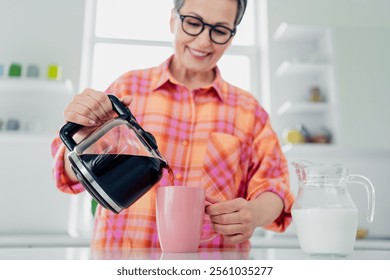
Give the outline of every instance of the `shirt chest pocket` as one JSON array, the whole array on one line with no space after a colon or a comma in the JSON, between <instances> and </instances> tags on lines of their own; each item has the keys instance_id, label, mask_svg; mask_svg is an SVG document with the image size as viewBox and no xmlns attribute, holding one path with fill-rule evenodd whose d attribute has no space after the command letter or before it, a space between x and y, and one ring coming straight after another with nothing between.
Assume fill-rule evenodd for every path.
<instances>
[{"instance_id":1,"label":"shirt chest pocket","mask_svg":"<svg viewBox=\"0 0 390 280\"><path fill-rule=\"evenodd\" d=\"M219 199L231 199L239 195L238 191L242 177L242 171L240 167L241 142L238 138L232 135L218 132L215 132L210 134L203 162L201 183L202 187L206 189L206 194Z\"/></svg>"}]
</instances>

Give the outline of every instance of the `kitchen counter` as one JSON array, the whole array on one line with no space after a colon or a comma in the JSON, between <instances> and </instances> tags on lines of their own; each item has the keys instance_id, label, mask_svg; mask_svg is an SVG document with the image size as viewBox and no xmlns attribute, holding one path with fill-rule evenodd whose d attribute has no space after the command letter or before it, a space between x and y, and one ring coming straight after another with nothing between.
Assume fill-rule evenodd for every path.
<instances>
[{"instance_id":1,"label":"kitchen counter","mask_svg":"<svg viewBox=\"0 0 390 280\"><path fill-rule=\"evenodd\" d=\"M9 234L5 235L0 235L0 251L2 247L13 248L21 248L44 247L88 247L90 243L90 238L78 238L72 237L68 234L28 234L30 235L22 234L19 235L15 234L12 235Z\"/></svg>"},{"instance_id":2,"label":"kitchen counter","mask_svg":"<svg viewBox=\"0 0 390 280\"><path fill-rule=\"evenodd\" d=\"M0 260L181 260L241 260L245 259L256 260L304 260L317 259L324 260L328 259L365 260L390 260L390 249L369 249L365 250L361 249L356 249L349 255L344 257L338 256L315 256L307 255L297 248L255 248L245 251L238 251L214 249L201 250L195 253L165 253L158 249L134 249L112 250L107 249L101 250L96 250L86 247L48 247L22 248L0 248Z\"/></svg>"},{"instance_id":3,"label":"kitchen counter","mask_svg":"<svg viewBox=\"0 0 390 280\"><path fill-rule=\"evenodd\" d=\"M355 250L349 255L345 257L329 256L311 256L302 252L299 247L298 239L293 236L256 237L251 239L252 247L249 251L241 251L213 249L201 250L195 253L164 253L159 249L152 248L146 249L122 249L118 250L104 249L97 250L89 247L90 240L81 238L71 238L68 236L58 235L36 236L0 236L0 260L86 260L90 259L97 260L107 259L120 260L128 259L145 260L171 259L200 260L232 260L241 259L294 260L317 259L375 259L390 260L390 239L364 239L356 240L355 245Z\"/></svg>"}]
</instances>

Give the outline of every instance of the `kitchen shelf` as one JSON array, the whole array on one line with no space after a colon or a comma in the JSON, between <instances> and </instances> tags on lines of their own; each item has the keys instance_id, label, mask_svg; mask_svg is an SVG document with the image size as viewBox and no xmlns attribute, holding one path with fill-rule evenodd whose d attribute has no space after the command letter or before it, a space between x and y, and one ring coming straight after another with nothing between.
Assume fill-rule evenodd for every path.
<instances>
[{"instance_id":1,"label":"kitchen shelf","mask_svg":"<svg viewBox=\"0 0 390 280\"><path fill-rule=\"evenodd\" d=\"M0 120L2 124L0 131L0 138L24 138L30 136L53 135L60 127L63 123L63 112L66 106L72 99L74 95L74 90L72 84L69 80L65 81L55 81L36 79L9 79L0 79ZM19 123L19 129L15 131L6 130L6 123L11 120Z\"/></svg>"},{"instance_id":2,"label":"kitchen shelf","mask_svg":"<svg viewBox=\"0 0 390 280\"><path fill-rule=\"evenodd\" d=\"M0 143L8 143L13 142L11 143L20 142L24 143L26 142L30 143L34 142L44 142L48 140L46 139L53 139L56 135L56 133L51 133L47 132L37 133L38 132L33 133L25 131L19 131L11 132L5 131L0 131Z\"/></svg>"},{"instance_id":3,"label":"kitchen shelf","mask_svg":"<svg viewBox=\"0 0 390 280\"><path fill-rule=\"evenodd\" d=\"M29 102L33 99L43 101L39 98L48 98L52 97L54 98L59 95L67 95L72 96L74 90L71 80L61 81L55 81L35 79L22 79L10 78L8 79L0 79L0 96L14 95L12 97L17 97L30 98Z\"/></svg>"},{"instance_id":4,"label":"kitchen shelf","mask_svg":"<svg viewBox=\"0 0 390 280\"><path fill-rule=\"evenodd\" d=\"M330 65L326 62L298 62L284 61L277 69L275 73L278 77L286 76L299 75L319 75L324 73L329 70Z\"/></svg>"},{"instance_id":5,"label":"kitchen shelf","mask_svg":"<svg viewBox=\"0 0 390 280\"><path fill-rule=\"evenodd\" d=\"M290 40L311 41L317 40L326 33L326 29L322 27L313 26L299 25L291 25L286 22L282 22L274 33L273 38L276 41L292 41Z\"/></svg>"},{"instance_id":6,"label":"kitchen shelf","mask_svg":"<svg viewBox=\"0 0 390 280\"><path fill-rule=\"evenodd\" d=\"M273 122L274 127L278 134L281 141L287 143L284 133L298 126L303 126L308 130L309 134L320 135L324 127L331 136L332 144L337 143L339 138L338 120L337 103L337 96L334 75L334 60L332 38L332 31L330 27L298 24L289 24L282 21L271 36L269 41L270 59L271 116L277 116ZM329 146L329 144L310 144L317 148L322 145ZM310 99L323 101L321 102L311 102Z\"/></svg>"},{"instance_id":7,"label":"kitchen shelf","mask_svg":"<svg viewBox=\"0 0 390 280\"><path fill-rule=\"evenodd\" d=\"M299 154L303 153L304 154L326 153L333 152L336 148L337 146L333 143L303 143L299 144L284 144L282 147L283 153L292 152Z\"/></svg>"},{"instance_id":8,"label":"kitchen shelf","mask_svg":"<svg viewBox=\"0 0 390 280\"><path fill-rule=\"evenodd\" d=\"M278 108L277 113L280 116L287 114L297 114L301 113L320 114L325 114L329 109L329 103L323 102L313 102L305 101L299 102L287 101L284 103Z\"/></svg>"}]
</instances>

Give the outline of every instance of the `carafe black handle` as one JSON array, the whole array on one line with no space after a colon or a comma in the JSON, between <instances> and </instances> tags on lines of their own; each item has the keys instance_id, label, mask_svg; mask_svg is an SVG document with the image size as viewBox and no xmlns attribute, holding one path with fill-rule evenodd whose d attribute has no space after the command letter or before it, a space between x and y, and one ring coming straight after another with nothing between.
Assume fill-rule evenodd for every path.
<instances>
[{"instance_id":1,"label":"carafe black handle","mask_svg":"<svg viewBox=\"0 0 390 280\"><path fill-rule=\"evenodd\" d=\"M74 134L84 127L84 126L72 122L68 122L61 128L59 134L60 138L70 152L71 151L73 150L77 144L74 140L73 138ZM128 108L125 106L123 104L116 96L109 94L108 95L113 107L113 109L118 115L127 119L135 119Z\"/></svg>"}]
</instances>

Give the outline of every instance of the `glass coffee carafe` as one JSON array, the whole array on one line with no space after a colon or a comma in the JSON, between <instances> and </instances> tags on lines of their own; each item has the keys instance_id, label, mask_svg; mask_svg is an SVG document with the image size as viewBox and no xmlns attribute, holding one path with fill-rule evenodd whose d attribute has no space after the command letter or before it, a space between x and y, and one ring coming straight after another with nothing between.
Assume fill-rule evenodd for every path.
<instances>
[{"instance_id":1,"label":"glass coffee carafe","mask_svg":"<svg viewBox=\"0 0 390 280\"><path fill-rule=\"evenodd\" d=\"M357 183L366 187L368 198L368 214L367 219L369 223L373 221L375 205L375 191L373 186L369 179L360 175L350 175L347 168L341 165L333 165L317 164L306 161L295 161L293 163L298 177L299 187L298 194L292 208L292 216L296 228L300 246L303 251L309 254L318 254L347 255L353 250L356 237L358 220L358 210L353 201L346 186L351 183Z\"/></svg>"},{"instance_id":2,"label":"glass coffee carafe","mask_svg":"<svg viewBox=\"0 0 390 280\"><path fill-rule=\"evenodd\" d=\"M108 96L118 117L108 121L99 127L77 144L72 137L84 127L74 123L68 123L60 130L60 137L70 152L68 156L72 168L80 182L96 201L108 209L116 213L130 206L159 181L163 173L163 168L169 168L167 162L159 152L156 141L153 135L145 131L138 123L128 108L121 103L118 98L112 95Z\"/></svg>"}]
</instances>

